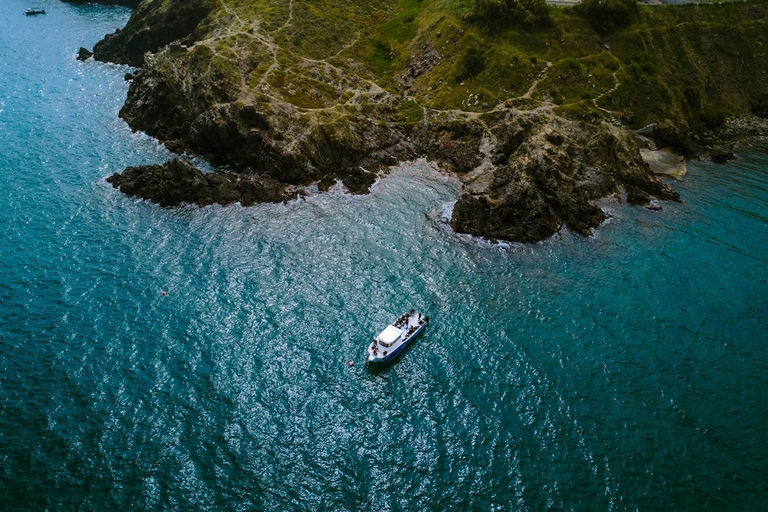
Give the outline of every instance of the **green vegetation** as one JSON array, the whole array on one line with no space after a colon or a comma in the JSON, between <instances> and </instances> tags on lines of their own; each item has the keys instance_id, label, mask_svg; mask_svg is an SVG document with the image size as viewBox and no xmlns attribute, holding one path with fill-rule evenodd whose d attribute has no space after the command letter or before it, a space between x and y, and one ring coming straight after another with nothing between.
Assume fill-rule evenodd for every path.
<instances>
[{"instance_id":1,"label":"green vegetation","mask_svg":"<svg viewBox=\"0 0 768 512\"><path fill-rule=\"evenodd\" d=\"M617 29L628 26L638 11L638 5L636 0L582 0L575 8L576 11L588 19L599 35L608 35L613 33Z\"/></svg>"},{"instance_id":2,"label":"green vegetation","mask_svg":"<svg viewBox=\"0 0 768 512\"><path fill-rule=\"evenodd\" d=\"M482 26L493 31L501 31L513 27L544 27L552 23L548 7L544 0L476 0L474 9L470 19Z\"/></svg>"},{"instance_id":3,"label":"green vegetation","mask_svg":"<svg viewBox=\"0 0 768 512\"><path fill-rule=\"evenodd\" d=\"M482 52L476 48L469 48L462 58L461 70L457 78L459 81L477 76L481 72L485 69L485 59Z\"/></svg>"},{"instance_id":4,"label":"green vegetation","mask_svg":"<svg viewBox=\"0 0 768 512\"><path fill-rule=\"evenodd\" d=\"M639 6L629 0L587 0L578 8L547 7L539 0L224 0L221 9L203 23L204 37L191 49L157 58L173 84L211 102L239 100L246 104L277 99L320 115L327 110L335 117L374 112L383 92L398 101L391 118L413 125L445 109L482 113L498 108L530 109L545 106L565 115L589 121L605 118L616 119L633 128L667 119L699 131L720 126L728 113L745 113L768 97L768 30L765 1L713 5ZM188 64L190 76L175 76L179 71L165 62L176 59Z\"/></svg>"}]
</instances>

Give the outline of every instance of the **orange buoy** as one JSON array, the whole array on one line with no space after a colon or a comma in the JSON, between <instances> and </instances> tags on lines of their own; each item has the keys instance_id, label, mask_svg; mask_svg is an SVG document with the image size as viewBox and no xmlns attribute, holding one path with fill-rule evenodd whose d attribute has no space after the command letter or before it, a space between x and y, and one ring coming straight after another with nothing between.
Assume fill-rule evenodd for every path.
<instances>
[{"instance_id":1,"label":"orange buoy","mask_svg":"<svg viewBox=\"0 0 768 512\"><path fill-rule=\"evenodd\" d=\"M167 294L165 291L162 291L161 294L164 298Z\"/></svg>"}]
</instances>

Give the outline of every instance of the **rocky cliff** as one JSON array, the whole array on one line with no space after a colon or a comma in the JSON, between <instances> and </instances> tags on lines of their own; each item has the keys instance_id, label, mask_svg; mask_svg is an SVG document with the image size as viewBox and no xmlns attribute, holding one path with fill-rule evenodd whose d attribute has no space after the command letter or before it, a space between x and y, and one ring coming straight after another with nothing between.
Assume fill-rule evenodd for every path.
<instances>
[{"instance_id":1,"label":"rocky cliff","mask_svg":"<svg viewBox=\"0 0 768 512\"><path fill-rule=\"evenodd\" d=\"M684 42L682 56L666 44L662 30L643 25L603 41L570 12L555 11L555 27L532 32L510 30L492 35L471 24L465 12L454 12L438 2L370 2L342 0L326 11L295 1L210 1L144 0L124 29L96 45L96 57L140 66L120 115L134 128L159 138L174 150L199 154L271 183L299 186L317 183L321 190L340 179L351 192L365 192L380 167L423 155L460 176L465 188L455 207L452 222L456 230L489 237L530 242L545 239L564 227L585 235L605 218L593 200L624 191L629 202L647 204L651 197L672 201L679 197L667 184L660 182L642 160L635 134L623 126L667 119L681 133L698 130L705 139L710 128L700 117L716 125L716 107L747 112L768 87L768 79L755 63L768 63L760 45L768 40L761 13L740 6L646 12L652 18L660 13L675 14L663 22L676 30L678 13L703 32L732 31L723 50L748 40L739 57L717 56L722 61L714 68ZM670 89L653 97L644 91L665 73L675 72L675 61L696 62L696 74L711 71L745 74L751 69L750 88L743 95L718 96L706 88ZM655 68L637 62L654 62L660 56L636 52L636 37L652 43L673 64ZM129 173L131 182L167 177L168 169L157 167ZM718 106L710 97L724 97L730 104ZM186 201L202 203L197 189ZM722 23L712 19L713 12L724 18Z\"/></svg>"},{"instance_id":2,"label":"rocky cliff","mask_svg":"<svg viewBox=\"0 0 768 512\"><path fill-rule=\"evenodd\" d=\"M98 60L130 65L138 67L143 65L145 53L156 53L161 48L173 42L183 40L191 36L202 20L212 12L217 4L215 0L186 0L182 1L144 0L140 3L134 0L122 0L122 4L137 7L125 28L107 36L94 46L94 58Z\"/></svg>"}]
</instances>

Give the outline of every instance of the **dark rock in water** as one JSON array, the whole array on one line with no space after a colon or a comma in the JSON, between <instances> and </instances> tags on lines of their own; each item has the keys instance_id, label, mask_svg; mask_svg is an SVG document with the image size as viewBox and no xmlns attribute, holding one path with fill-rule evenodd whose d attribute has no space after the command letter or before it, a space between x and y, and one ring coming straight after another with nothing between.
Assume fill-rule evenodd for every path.
<instances>
[{"instance_id":1,"label":"dark rock in water","mask_svg":"<svg viewBox=\"0 0 768 512\"><path fill-rule=\"evenodd\" d=\"M94 46L94 58L98 60L131 65L137 67L143 66L145 53L156 53L161 47L190 36L198 25L218 5L214 0L189 0L182 2L167 2L162 9L158 9L157 2L144 2L140 3L123 30L108 35Z\"/></svg>"},{"instance_id":2,"label":"dark rock in water","mask_svg":"<svg viewBox=\"0 0 768 512\"><path fill-rule=\"evenodd\" d=\"M632 186L626 186L626 197L627 203L634 205L649 205L651 200L650 195L636 187Z\"/></svg>"},{"instance_id":3,"label":"dark rock in water","mask_svg":"<svg viewBox=\"0 0 768 512\"><path fill-rule=\"evenodd\" d=\"M245 206L268 202L277 202L295 198L297 194L288 194L286 185L268 177L243 175L232 173L216 173L206 175L184 160L176 158L168 161L163 165L151 165L126 168L122 174L114 174L106 180L123 193L152 201L164 207L176 206L184 202L203 206L216 203L226 205L238 202Z\"/></svg>"},{"instance_id":4,"label":"dark rock in water","mask_svg":"<svg viewBox=\"0 0 768 512\"><path fill-rule=\"evenodd\" d=\"M132 73L126 73L124 76L124 81L129 82L129 81L133 81L135 79L135 75Z\"/></svg>"},{"instance_id":5,"label":"dark rock in water","mask_svg":"<svg viewBox=\"0 0 768 512\"><path fill-rule=\"evenodd\" d=\"M86 60L93 56L93 52L92 52L87 49L83 47L80 47L79 52L78 50L77 60L85 61Z\"/></svg>"},{"instance_id":6,"label":"dark rock in water","mask_svg":"<svg viewBox=\"0 0 768 512\"><path fill-rule=\"evenodd\" d=\"M336 178L330 175L326 175L318 181L317 187L320 192L325 192L329 190L336 182Z\"/></svg>"},{"instance_id":7,"label":"dark rock in water","mask_svg":"<svg viewBox=\"0 0 768 512\"><path fill-rule=\"evenodd\" d=\"M710 157L711 161L715 163L722 164L727 162L735 158L735 154L729 151L720 149L716 149L711 153Z\"/></svg>"},{"instance_id":8,"label":"dark rock in water","mask_svg":"<svg viewBox=\"0 0 768 512\"><path fill-rule=\"evenodd\" d=\"M353 194L366 194L370 192L370 188L376 180L376 174L358 167L357 169L348 169L342 178L342 181L347 191Z\"/></svg>"}]
</instances>

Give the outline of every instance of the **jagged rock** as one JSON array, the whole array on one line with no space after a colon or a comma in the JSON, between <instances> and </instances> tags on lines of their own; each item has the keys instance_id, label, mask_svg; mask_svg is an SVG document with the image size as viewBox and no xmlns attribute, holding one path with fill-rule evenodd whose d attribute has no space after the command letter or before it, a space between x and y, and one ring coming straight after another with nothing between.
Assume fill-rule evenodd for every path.
<instances>
[{"instance_id":1,"label":"jagged rock","mask_svg":"<svg viewBox=\"0 0 768 512\"><path fill-rule=\"evenodd\" d=\"M238 202L245 206L260 203L282 201L296 197L296 194L286 194L287 186L268 177L258 176L245 176L233 173L218 173L206 175L184 160L176 158L168 161L163 165L151 165L126 168L122 174L116 173L107 178L108 182L125 194L149 200L165 207L176 206L184 202L203 206L216 203L226 205Z\"/></svg>"},{"instance_id":2,"label":"jagged rock","mask_svg":"<svg viewBox=\"0 0 768 512\"><path fill-rule=\"evenodd\" d=\"M651 197L645 192L636 187L632 186L626 186L626 197L627 203L634 205L650 205Z\"/></svg>"},{"instance_id":3,"label":"jagged rock","mask_svg":"<svg viewBox=\"0 0 768 512\"><path fill-rule=\"evenodd\" d=\"M359 167L355 170L348 170L342 180L346 190L350 193L355 194L365 194L370 192L370 188L376 180L376 174Z\"/></svg>"},{"instance_id":4,"label":"jagged rock","mask_svg":"<svg viewBox=\"0 0 768 512\"><path fill-rule=\"evenodd\" d=\"M721 149L716 149L711 153L710 157L711 161L715 163L722 164L727 162L735 158L735 154L729 151Z\"/></svg>"},{"instance_id":5,"label":"jagged rock","mask_svg":"<svg viewBox=\"0 0 768 512\"><path fill-rule=\"evenodd\" d=\"M424 44L416 54L412 57L410 65L402 76L398 77L398 82L409 89L419 77L433 69L440 61L441 55L437 49L431 44Z\"/></svg>"},{"instance_id":6,"label":"jagged rock","mask_svg":"<svg viewBox=\"0 0 768 512\"><path fill-rule=\"evenodd\" d=\"M135 79L135 75L132 73L126 73L124 76L124 81L129 82L134 80Z\"/></svg>"},{"instance_id":7,"label":"jagged rock","mask_svg":"<svg viewBox=\"0 0 768 512\"><path fill-rule=\"evenodd\" d=\"M564 226L578 234L587 235L605 219L605 213L591 202L615 193L622 187L627 190L629 203L646 205L652 196L667 200L679 200L679 196L672 188L656 179L641 159L634 134L607 124L587 126L551 115L532 114L501 119L500 128L495 133L500 145L508 147L508 163L464 176L465 191L455 205L451 222L455 230L488 237L527 242L539 241L550 237ZM552 137L553 130L563 137Z\"/></svg>"},{"instance_id":8,"label":"jagged rock","mask_svg":"<svg viewBox=\"0 0 768 512\"><path fill-rule=\"evenodd\" d=\"M93 56L93 53L87 49L83 47L80 47L79 52L78 50L77 60L85 61L86 60Z\"/></svg>"}]
</instances>

